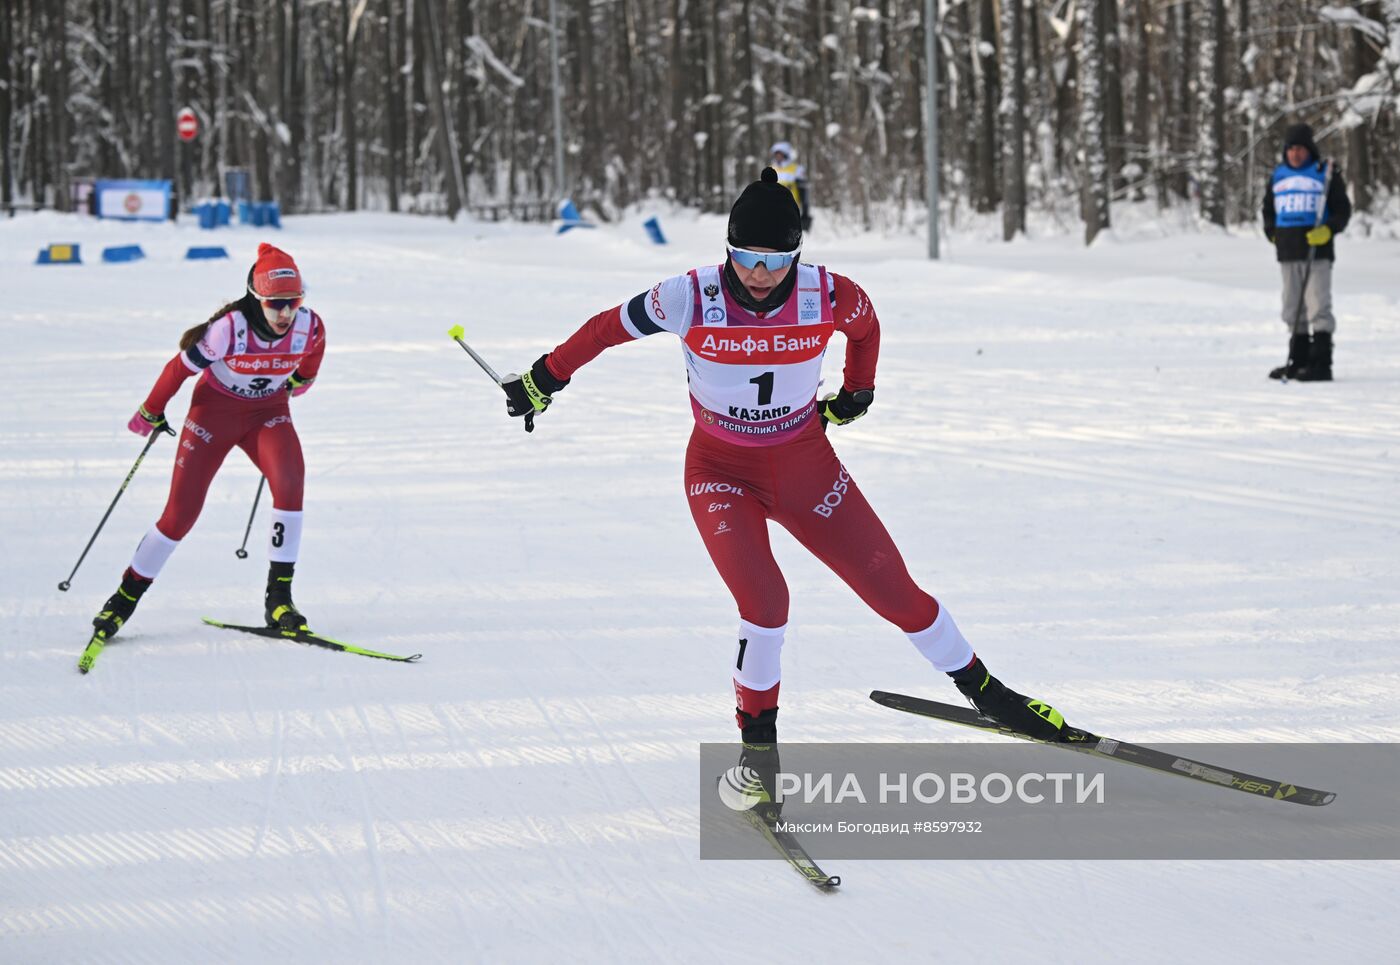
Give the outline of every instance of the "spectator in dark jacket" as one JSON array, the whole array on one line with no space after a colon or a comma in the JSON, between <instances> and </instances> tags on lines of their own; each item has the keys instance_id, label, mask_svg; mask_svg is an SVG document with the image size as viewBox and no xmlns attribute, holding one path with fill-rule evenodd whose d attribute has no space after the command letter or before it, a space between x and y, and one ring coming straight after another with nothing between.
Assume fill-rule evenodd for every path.
<instances>
[{"instance_id":1,"label":"spectator in dark jacket","mask_svg":"<svg viewBox=\"0 0 1400 965\"><path fill-rule=\"evenodd\" d=\"M1335 255L1332 237L1346 229L1352 209L1341 173L1329 168L1333 162L1321 160L1311 128L1304 123L1289 127L1283 143L1282 162L1275 168L1269 189L1265 193L1262 213L1266 237L1274 244L1283 277L1282 317L1290 332L1288 363L1271 371L1270 378L1309 381L1331 381L1335 320L1331 305L1332 271Z\"/></svg>"}]
</instances>

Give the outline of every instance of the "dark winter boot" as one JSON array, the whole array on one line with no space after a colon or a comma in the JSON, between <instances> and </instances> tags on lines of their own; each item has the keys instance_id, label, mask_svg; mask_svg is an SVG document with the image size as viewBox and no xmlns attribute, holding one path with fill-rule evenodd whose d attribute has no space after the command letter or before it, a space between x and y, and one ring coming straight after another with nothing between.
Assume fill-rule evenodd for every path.
<instances>
[{"instance_id":1,"label":"dark winter boot","mask_svg":"<svg viewBox=\"0 0 1400 965\"><path fill-rule=\"evenodd\" d=\"M297 609L292 599L291 588L295 564L289 563L271 562L270 566L265 599L265 617L267 626L287 630L308 629L306 619Z\"/></svg>"},{"instance_id":2,"label":"dark winter boot","mask_svg":"<svg viewBox=\"0 0 1400 965\"><path fill-rule=\"evenodd\" d=\"M140 577L129 566L124 573L119 588L106 602L100 612L93 620L95 634L99 634L106 639L113 637L131 617L141 597L151 585L151 581Z\"/></svg>"},{"instance_id":3,"label":"dark winter boot","mask_svg":"<svg viewBox=\"0 0 1400 965\"><path fill-rule=\"evenodd\" d=\"M1066 727L1062 715L1048 704L1012 691L989 673L980 658L974 657L973 662L961 670L948 673L958 689L972 704L978 712L1017 732L1039 740L1055 742L1069 740L1071 729Z\"/></svg>"},{"instance_id":4,"label":"dark winter boot","mask_svg":"<svg viewBox=\"0 0 1400 965\"><path fill-rule=\"evenodd\" d=\"M781 816L781 801L777 781L780 765L776 736L776 720L777 708L772 708L752 717L738 709L735 710L740 721L743 741L739 765L744 785L743 792L751 798L756 797L758 801L750 810L771 824Z\"/></svg>"},{"instance_id":5,"label":"dark winter boot","mask_svg":"<svg viewBox=\"0 0 1400 965\"><path fill-rule=\"evenodd\" d=\"M1295 334L1290 337L1288 361L1285 366L1281 366L1274 369L1268 374L1271 379L1295 379L1300 377L1299 373L1309 365L1312 355L1312 341L1307 333Z\"/></svg>"},{"instance_id":6,"label":"dark winter boot","mask_svg":"<svg viewBox=\"0 0 1400 965\"><path fill-rule=\"evenodd\" d=\"M1332 359L1333 349L1332 332L1316 332L1313 337L1311 355L1307 364L1293 377L1300 381L1332 381Z\"/></svg>"}]
</instances>

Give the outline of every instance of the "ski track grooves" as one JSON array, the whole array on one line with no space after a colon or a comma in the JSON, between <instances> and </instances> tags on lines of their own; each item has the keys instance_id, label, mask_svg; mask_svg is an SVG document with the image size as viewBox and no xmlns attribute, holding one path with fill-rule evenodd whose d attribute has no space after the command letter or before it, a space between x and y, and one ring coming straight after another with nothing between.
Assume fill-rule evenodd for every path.
<instances>
[{"instance_id":1,"label":"ski track grooves","mask_svg":"<svg viewBox=\"0 0 1400 965\"><path fill-rule=\"evenodd\" d=\"M478 931L464 916L462 904L463 896L471 893L457 879L444 863L421 840L410 827L392 816L391 808L388 819L395 829L412 848L419 859L427 863L446 887L453 916L458 926L458 933L468 937L472 946L474 960L485 960L485 951L481 944ZM353 703L370 747L380 761L384 772L390 770L376 733L363 709L360 696L353 680L347 679L346 683L351 692ZM400 746L406 754L412 751L408 740L391 705L386 703L380 704L393 726ZM386 947L394 947L389 942L386 928Z\"/></svg>"},{"instance_id":2,"label":"ski track grooves","mask_svg":"<svg viewBox=\"0 0 1400 965\"><path fill-rule=\"evenodd\" d=\"M276 709L274 719L271 757L268 763L267 775L264 779L265 787L261 818L252 846L252 854L257 855L269 830L285 756L285 733L286 729L285 714L281 709ZM253 716L249 707L249 716Z\"/></svg>"},{"instance_id":3,"label":"ski track grooves","mask_svg":"<svg viewBox=\"0 0 1400 965\"><path fill-rule=\"evenodd\" d=\"M607 774L599 775L597 767L584 755L579 755L572 742L556 724L544 702L530 694L530 699L542 719L564 748L568 750L571 759L587 773L593 783L602 790L608 804L616 810L620 807ZM609 936L604 917L587 898L585 882L592 879L582 879L578 890L598 931L600 947L615 948L617 943ZM611 885L611 892L618 897L628 892L612 871L610 856L604 855L598 859L587 863L588 867L601 870ZM572 870L574 863L562 856L562 850L549 842L546 834L540 831L540 841L551 853L551 861L556 868L562 866L570 868L570 876L579 881L579 873ZM665 951L655 945L646 929L632 933L634 938L640 938L647 946L655 960L665 960ZM587 849L588 844L571 821L565 817L561 824L581 848ZM538 831L533 817L527 814L526 819L529 826ZM517 675L517 683L524 687L527 683Z\"/></svg>"},{"instance_id":4,"label":"ski track grooves","mask_svg":"<svg viewBox=\"0 0 1400 965\"><path fill-rule=\"evenodd\" d=\"M1162 474L1104 465L1086 467L1082 464L1052 457L995 453L990 450L871 432L852 442L852 448L865 447L893 454L907 454L912 451L953 458L974 465L1050 478L1105 484L1160 495L1200 500L1258 511L1276 509L1314 518L1400 528L1400 512L1351 500L1357 508L1321 503L1314 497L1289 495L1272 490L1227 483L1209 483L1199 479L1176 481L1162 478Z\"/></svg>"},{"instance_id":5,"label":"ski track grooves","mask_svg":"<svg viewBox=\"0 0 1400 965\"><path fill-rule=\"evenodd\" d=\"M327 711L326 717L335 733L339 756L344 767L353 777L355 796L359 807L363 836L370 865L376 905L380 920L379 937L386 955L391 945L391 917L384 869L374 811L371 806L364 776L356 764L354 751L333 711ZM367 734L372 733L358 699L352 696L352 708ZM345 678L341 684L348 689L353 689Z\"/></svg>"}]
</instances>

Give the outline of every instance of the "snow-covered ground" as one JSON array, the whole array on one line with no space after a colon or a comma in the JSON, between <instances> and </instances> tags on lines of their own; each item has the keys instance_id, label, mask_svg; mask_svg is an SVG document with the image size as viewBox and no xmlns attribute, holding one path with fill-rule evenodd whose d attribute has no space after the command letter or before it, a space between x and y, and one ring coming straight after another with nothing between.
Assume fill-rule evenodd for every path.
<instances>
[{"instance_id":1,"label":"snow-covered ground","mask_svg":"<svg viewBox=\"0 0 1400 965\"><path fill-rule=\"evenodd\" d=\"M572 233L372 214L293 218L275 239L298 257L331 340L321 379L294 407L308 463L306 528L296 598L321 629L373 648L426 655L419 665L391 664L204 628L200 616L256 620L264 576L265 504L247 561L235 559L258 475L236 452L214 484L204 514L130 624L85 679L74 668L91 618L164 502L173 445L158 442L66 594L56 592L141 445L123 426L184 330L240 291L260 233L98 223L48 214L0 222L5 418L0 431L0 958L7 962L772 960L1373 961L1395 954L1395 863L825 862L846 886L822 896L780 862L698 861L696 743L734 739L728 666L736 614L691 525L680 477L690 418L679 348L667 335L613 350L582 371L529 436L504 415L501 394L444 334L454 322L501 372L523 368L592 313L721 252L723 220L668 213L669 247L650 246L637 222ZM1277 385L1264 377L1286 350L1271 250L1248 234L1123 232L1086 251L1073 236L997 245L952 237L942 263L925 262L919 237L835 239L817 227L806 254L861 281L879 309L884 335L876 406L833 439L923 584L948 605L987 662L1013 685L1053 699L1069 719L1135 741L1397 741L1400 730L1400 241L1339 241L1336 383ZM781 724L786 741L948 741L968 736L872 705L872 687L956 698L906 642L780 531L774 541L794 592ZM34 267L39 245L81 241L86 266ZM104 266L101 245L142 243L147 261ZM187 245L226 243L231 262L182 262Z\"/></svg>"}]
</instances>

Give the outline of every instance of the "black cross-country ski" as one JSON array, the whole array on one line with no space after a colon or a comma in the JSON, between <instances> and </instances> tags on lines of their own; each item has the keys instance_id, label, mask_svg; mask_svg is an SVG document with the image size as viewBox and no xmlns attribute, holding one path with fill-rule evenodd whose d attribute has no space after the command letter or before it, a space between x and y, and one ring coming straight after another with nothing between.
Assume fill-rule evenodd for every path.
<instances>
[{"instance_id":1,"label":"black cross-country ski","mask_svg":"<svg viewBox=\"0 0 1400 965\"><path fill-rule=\"evenodd\" d=\"M795 870L811 883L821 889L830 889L840 886L841 877L824 873L792 833L772 824L755 809L742 812L743 817L782 855Z\"/></svg>"},{"instance_id":2,"label":"black cross-country ski","mask_svg":"<svg viewBox=\"0 0 1400 965\"><path fill-rule=\"evenodd\" d=\"M422 655L403 656L371 650L348 643L308 630L293 630L263 626L254 626L230 624L204 617L203 622L211 626L272 638L289 640L323 648L393 661L410 663L418 661Z\"/></svg>"},{"instance_id":3,"label":"black cross-country ski","mask_svg":"<svg viewBox=\"0 0 1400 965\"><path fill-rule=\"evenodd\" d=\"M1237 772L1135 744L1099 736L1067 725L1064 730L1067 740L1060 742L1041 740L1016 731L972 709L894 693L872 691L869 698L886 707L1024 740L1056 746L1097 757L1133 764L1167 774L1183 777L1258 796L1310 806L1325 806L1335 800L1335 793Z\"/></svg>"},{"instance_id":4,"label":"black cross-country ski","mask_svg":"<svg viewBox=\"0 0 1400 965\"><path fill-rule=\"evenodd\" d=\"M840 885L841 877L825 874L792 833L777 826L767 818L761 807L755 807L738 813L748 824L760 833L799 874L816 886L824 890L835 888ZM718 785L722 777L715 780Z\"/></svg>"}]
</instances>

